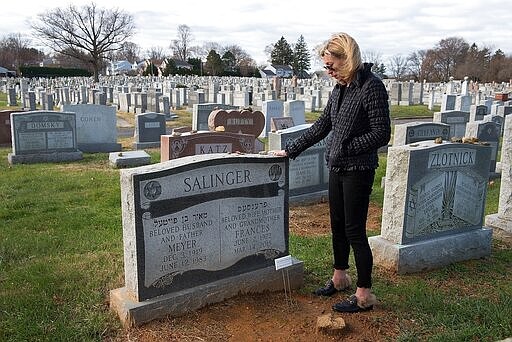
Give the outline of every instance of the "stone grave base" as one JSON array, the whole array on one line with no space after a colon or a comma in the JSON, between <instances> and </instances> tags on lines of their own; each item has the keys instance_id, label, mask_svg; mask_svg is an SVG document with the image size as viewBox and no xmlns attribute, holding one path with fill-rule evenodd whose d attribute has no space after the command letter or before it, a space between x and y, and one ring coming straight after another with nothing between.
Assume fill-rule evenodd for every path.
<instances>
[{"instance_id":1,"label":"stone grave base","mask_svg":"<svg viewBox=\"0 0 512 342\"><path fill-rule=\"evenodd\" d=\"M150 160L151 158L149 154L143 150L139 150L137 151L113 152L109 153L109 162L111 166L116 168L127 167L134 167L139 166L146 165L150 164Z\"/></svg>"},{"instance_id":2,"label":"stone grave base","mask_svg":"<svg viewBox=\"0 0 512 342\"><path fill-rule=\"evenodd\" d=\"M302 261L293 259L293 265L284 269L276 270L273 266L238 275L176 292L160 296L140 302L134 301L126 287L110 290L110 308L117 313L124 327L138 326L166 315L177 316L193 311L210 304L216 303L240 294L251 293L261 293L267 291L284 291L283 279L289 280L290 288L295 290L303 285L303 276L304 266ZM283 292L283 301L285 296Z\"/></svg>"},{"instance_id":3,"label":"stone grave base","mask_svg":"<svg viewBox=\"0 0 512 342\"><path fill-rule=\"evenodd\" d=\"M78 149L83 152L89 153L104 152L112 152L121 151L122 149L122 145L118 143L79 143L78 145Z\"/></svg>"},{"instance_id":4,"label":"stone grave base","mask_svg":"<svg viewBox=\"0 0 512 342\"><path fill-rule=\"evenodd\" d=\"M289 196L289 203L292 204L303 204L301 205L321 202L328 201L328 190L320 190L322 191L313 192L304 194Z\"/></svg>"},{"instance_id":5,"label":"stone grave base","mask_svg":"<svg viewBox=\"0 0 512 342\"><path fill-rule=\"evenodd\" d=\"M492 235L492 229L484 227L484 228L457 234L440 237L405 245L396 244L385 239L380 236L374 236L369 238L369 242L373 253L374 263L383 267L394 271L399 274L411 273L425 270L438 268L453 263L465 260L476 259L490 255L491 251Z\"/></svg>"},{"instance_id":6,"label":"stone grave base","mask_svg":"<svg viewBox=\"0 0 512 342\"><path fill-rule=\"evenodd\" d=\"M490 227L500 229L509 233L512 233L512 220L511 220L504 218L500 218L498 214L490 214L492 215L487 215L485 218L485 224Z\"/></svg>"},{"instance_id":7,"label":"stone grave base","mask_svg":"<svg viewBox=\"0 0 512 342\"><path fill-rule=\"evenodd\" d=\"M75 152L58 152L50 153L28 154L16 155L12 153L8 153L8 160L9 164L24 164L41 163L48 162L52 163L55 162L59 162L74 161L83 159L83 154L80 150Z\"/></svg>"},{"instance_id":8,"label":"stone grave base","mask_svg":"<svg viewBox=\"0 0 512 342\"><path fill-rule=\"evenodd\" d=\"M134 149L138 150L148 148L160 148L160 141L156 141L158 142L134 142L132 145Z\"/></svg>"}]
</instances>

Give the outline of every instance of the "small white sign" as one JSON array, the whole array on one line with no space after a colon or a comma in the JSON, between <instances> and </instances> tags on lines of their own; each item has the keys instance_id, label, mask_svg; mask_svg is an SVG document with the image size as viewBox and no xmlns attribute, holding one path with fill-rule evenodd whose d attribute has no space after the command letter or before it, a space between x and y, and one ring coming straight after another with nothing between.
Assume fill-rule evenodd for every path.
<instances>
[{"instance_id":1,"label":"small white sign","mask_svg":"<svg viewBox=\"0 0 512 342\"><path fill-rule=\"evenodd\" d=\"M275 261L275 269L277 270L288 267L293 265L293 261L291 255L289 255L279 258L277 258L273 261Z\"/></svg>"}]
</instances>

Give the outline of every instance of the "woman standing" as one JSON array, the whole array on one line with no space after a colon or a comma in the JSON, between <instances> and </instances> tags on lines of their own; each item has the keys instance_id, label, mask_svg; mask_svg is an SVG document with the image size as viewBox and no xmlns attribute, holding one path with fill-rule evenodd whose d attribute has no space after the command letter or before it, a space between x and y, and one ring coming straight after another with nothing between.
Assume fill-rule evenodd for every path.
<instances>
[{"instance_id":1,"label":"woman standing","mask_svg":"<svg viewBox=\"0 0 512 342\"><path fill-rule=\"evenodd\" d=\"M359 46L353 38L345 33L337 33L332 36L319 51L328 74L337 81L322 114L316 122L298 138L287 145L283 151L273 151L274 155L288 156L292 159L311 146L327 137L326 152L326 159L329 171L329 200L333 253L333 277L324 285L313 292L317 295L329 296L351 287L351 280L348 274L350 249L353 249L357 275L357 288L355 294L344 300L333 305L333 309L340 312L355 312L371 310L376 302L376 297L371 293L373 258L366 232L366 223L370 197L376 169L378 165L378 148L389 143L391 130L388 99L388 94L382 81L371 72L372 64L362 62Z\"/></svg>"}]
</instances>

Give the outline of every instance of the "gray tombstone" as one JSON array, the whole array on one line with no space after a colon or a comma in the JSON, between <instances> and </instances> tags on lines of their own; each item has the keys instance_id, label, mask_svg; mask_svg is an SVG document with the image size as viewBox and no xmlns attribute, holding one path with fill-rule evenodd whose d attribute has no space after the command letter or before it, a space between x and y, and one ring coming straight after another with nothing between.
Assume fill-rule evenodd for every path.
<instances>
[{"instance_id":1,"label":"gray tombstone","mask_svg":"<svg viewBox=\"0 0 512 342\"><path fill-rule=\"evenodd\" d=\"M502 105L504 106L498 106L497 109L497 115L504 117L512 113L512 106L508 106Z\"/></svg>"},{"instance_id":2,"label":"gray tombstone","mask_svg":"<svg viewBox=\"0 0 512 342\"><path fill-rule=\"evenodd\" d=\"M389 147L388 153L381 233L369 239L375 263L400 273L407 273L436 268L459 261L478 258L489 255L491 251L492 230L482 226L489 175L491 148L487 146L474 144L450 143L436 144L432 142L423 141L416 144Z\"/></svg>"},{"instance_id":3,"label":"gray tombstone","mask_svg":"<svg viewBox=\"0 0 512 342\"><path fill-rule=\"evenodd\" d=\"M456 98L457 97L456 95L448 94L443 94L442 98L441 107L441 112L449 111L451 110L455 110Z\"/></svg>"},{"instance_id":4,"label":"gray tombstone","mask_svg":"<svg viewBox=\"0 0 512 342\"><path fill-rule=\"evenodd\" d=\"M26 92L28 93L24 93L23 100L23 109L30 111L35 111L36 109L36 101L35 92L31 91Z\"/></svg>"},{"instance_id":5,"label":"gray tombstone","mask_svg":"<svg viewBox=\"0 0 512 342\"><path fill-rule=\"evenodd\" d=\"M284 116L287 117L292 117L295 124L298 125L305 124L305 105L304 101L300 100L293 100L289 101L285 101L284 104Z\"/></svg>"},{"instance_id":6,"label":"gray tombstone","mask_svg":"<svg viewBox=\"0 0 512 342\"><path fill-rule=\"evenodd\" d=\"M459 95L456 97L455 110L457 110L465 112L470 112L470 109L472 101L472 96L468 95Z\"/></svg>"},{"instance_id":7,"label":"gray tombstone","mask_svg":"<svg viewBox=\"0 0 512 342\"><path fill-rule=\"evenodd\" d=\"M207 103L203 104L193 104L192 123L192 129L199 131L209 131L208 124L208 118L211 112L216 109L236 109L239 107L217 103Z\"/></svg>"},{"instance_id":8,"label":"gray tombstone","mask_svg":"<svg viewBox=\"0 0 512 342\"><path fill-rule=\"evenodd\" d=\"M283 117L284 113L284 105L283 101L277 100L270 100L266 101L263 101L262 106L262 112L265 117L265 127L259 137L267 137L268 132L271 131L271 122L272 118Z\"/></svg>"},{"instance_id":9,"label":"gray tombstone","mask_svg":"<svg viewBox=\"0 0 512 342\"><path fill-rule=\"evenodd\" d=\"M475 121L479 121L484 119L484 117L487 113L487 107L484 105L471 105L470 108L470 115L469 120L470 122Z\"/></svg>"},{"instance_id":10,"label":"gray tombstone","mask_svg":"<svg viewBox=\"0 0 512 342\"><path fill-rule=\"evenodd\" d=\"M401 99L399 105L404 106L409 106L414 104L413 101L413 96L414 82L403 82L402 86Z\"/></svg>"},{"instance_id":11,"label":"gray tombstone","mask_svg":"<svg viewBox=\"0 0 512 342\"><path fill-rule=\"evenodd\" d=\"M481 142L488 144L492 148L491 155L490 167L489 171L493 174L496 170L496 165L498 154L498 150L501 133L500 128L495 122L474 121L467 124L466 131L466 137L476 137Z\"/></svg>"},{"instance_id":12,"label":"gray tombstone","mask_svg":"<svg viewBox=\"0 0 512 342\"><path fill-rule=\"evenodd\" d=\"M133 144L134 149L141 149L155 147L160 147L160 137L166 134L166 122L164 114L154 113L144 113L142 114L137 114L136 117L135 138L135 142Z\"/></svg>"},{"instance_id":13,"label":"gray tombstone","mask_svg":"<svg viewBox=\"0 0 512 342\"><path fill-rule=\"evenodd\" d=\"M71 113L47 111L31 111L27 112L11 113L10 120L11 124L12 146L12 152L8 156L9 164L30 163L71 161L83 159L82 152L77 149L76 128L76 118L75 113Z\"/></svg>"},{"instance_id":14,"label":"gray tombstone","mask_svg":"<svg viewBox=\"0 0 512 342\"><path fill-rule=\"evenodd\" d=\"M483 121L488 122L494 122L498 127L501 136L502 134L503 136L504 124L504 117L500 116L496 114L487 114L486 116L485 114Z\"/></svg>"},{"instance_id":15,"label":"gray tombstone","mask_svg":"<svg viewBox=\"0 0 512 342\"><path fill-rule=\"evenodd\" d=\"M304 151L294 160L290 161L289 175L290 183L290 201L295 202L304 202L314 201L327 195L329 173L325 160L325 139ZM288 141L292 141L298 137L313 124L301 124L284 130L273 132L269 132L268 142L269 146L269 150L279 150L284 149Z\"/></svg>"},{"instance_id":16,"label":"gray tombstone","mask_svg":"<svg viewBox=\"0 0 512 342\"><path fill-rule=\"evenodd\" d=\"M469 120L469 112L465 112L452 110L451 111L439 112L435 112L433 118L433 122L437 122L449 124L450 128L450 137L464 137L466 129L466 125Z\"/></svg>"},{"instance_id":17,"label":"gray tombstone","mask_svg":"<svg viewBox=\"0 0 512 342\"><path fill-rule=\"evenodd\" d=\"M17 106L17 103L16 92L15 88L10 88L9 87L8 92L7 106Z\"/></svg>"},{"instance_id":18,"label":"gray tombstone","mask_svg":"<svg viewBox=\"0 0 512 342\"><path fill-rule=\"evenodd\" d=\"M400 103L402 96L402 83L398 82L393 82L391 85L390 93L389 95L390 101L392 105L400 105Z\"/></svg>"},{"instance_id":19,"label":"gray tombstone","mask_svg":"<svg viewBox=\"0 0 512 342\"><path fill-rule=\"evenodd\" d=\"M486 216L485 221L486 225L504 231L508 233L512 233L512 151L512 116L509 115L505 117L504 131L501 152L501 164L502 164L500 193L499 196L498 212L497 213Z\"/></svg>"},{"instance_id":20,"label":"gray tombstone","mask_svg":"<svg viewBox=\"0 0 512 342\"><path fill-rule=\"evenodd\" d=\"M212 154L186 157L141 167L120 170L124 252L125 286L110 292L110 304L125 325L138 325L166 315L176 316L243 293L283 290L283 273L275 269L275 259L288 255L288 159L261 155L230 155ZM303 281L303 264L295 258L286 271L292 289L301 286Z\"/></svg>"},{"instance_id":21,"label":"gray tombstone","mask_svg":"<svg viewBox=\"0 0 512 342\"><path fill-rule=\"evenodd\" d=\"M403 145L427 140L434 140L439 137L446 141L450 139L450 127L448 124L432 122L430 123L416 121L403 124L395 125L393 142L393 146Z\"/></svg>"},{"instance_id":22,"label":"gray tombstone","mask_svg":"<svg viewBox=\"0 0 512 342\"><path fill-rule=\"evenodd\" d=\"M77 136L78 147L81 151L93 153L96 152L110 152L121 151L122 147L117 141L117 124L116 109L114 106L110 106L95 104L65 104L61 106L63 112L73 112L76 114Z\"/></svg>"}]
</instances>

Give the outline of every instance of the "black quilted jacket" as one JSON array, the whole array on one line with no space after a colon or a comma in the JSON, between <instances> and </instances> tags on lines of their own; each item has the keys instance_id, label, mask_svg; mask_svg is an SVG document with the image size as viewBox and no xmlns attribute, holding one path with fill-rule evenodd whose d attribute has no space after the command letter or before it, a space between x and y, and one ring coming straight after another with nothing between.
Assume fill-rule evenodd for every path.
<instances>
[{"instance_id":1,"label":"black quilted jacket","mask_svg":"<svg viewBox=\"0 0 512 342\"><path fill-rule=\"evenodd\" d=\"M358 71L354 80L347 86L336 85L322 114L316 122L298 138L287 144L285 148L290 158L294 159L303 151L328 136L326 147L326 159L328 167L332 170L338 171L368 170L377 168L378 164L377 149L389 143L391 130L389 111L388 95L384 85L380 79L371 72L371 64L365 62L363 67ZM344 95L340 96L343 90L345 88Z\"/></svg>"}]
</instances>

